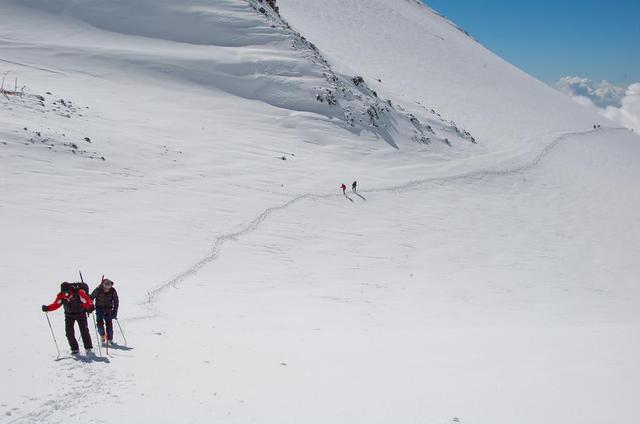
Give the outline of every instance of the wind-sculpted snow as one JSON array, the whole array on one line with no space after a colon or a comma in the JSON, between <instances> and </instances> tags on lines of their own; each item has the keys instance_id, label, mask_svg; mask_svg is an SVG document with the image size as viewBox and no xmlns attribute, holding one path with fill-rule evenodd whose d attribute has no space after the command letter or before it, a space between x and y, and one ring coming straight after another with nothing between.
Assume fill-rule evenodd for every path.
<instances>
[{"instance_id":1,"label":"wind-sculpted snow","mask_svg":"<svg viewBox=\"0 0 640 424\"><path fill-rule=\"evenodd\" d=\"M222 2L194 0L25 0L20 3L36 9L59 15L71 17L101 29L119 34L146 37L191 44L236 47L268 44L282 39L281 35L271 29L262 19L247 8L246 1L236 0Z\"/></svg>"}]
</instances>

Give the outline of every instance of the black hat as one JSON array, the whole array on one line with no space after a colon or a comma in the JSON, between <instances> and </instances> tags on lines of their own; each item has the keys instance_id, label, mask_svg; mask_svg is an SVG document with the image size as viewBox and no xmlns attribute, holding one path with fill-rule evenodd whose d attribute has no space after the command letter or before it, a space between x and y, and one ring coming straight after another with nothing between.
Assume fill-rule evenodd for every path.
<instances>
[{"instance_id":1,"label":"black hat","mask_svg":"<svg viewBox=\"0 0 640 424\"><path fill-rule=\"evenodd\" d=\"M72 290L72 286L71 284L67 282L63 282L60 287L60 291L63 292L69 292Z\"/></svg>"}]
</instances>

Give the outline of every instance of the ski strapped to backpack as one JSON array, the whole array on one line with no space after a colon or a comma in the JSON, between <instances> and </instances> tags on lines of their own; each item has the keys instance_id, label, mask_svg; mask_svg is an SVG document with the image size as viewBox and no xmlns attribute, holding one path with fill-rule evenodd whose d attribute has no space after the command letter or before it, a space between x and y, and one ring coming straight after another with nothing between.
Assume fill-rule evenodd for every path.
<instances>
[{"instance_id":1,"label":"ski strapped to backpack","mask_svg":"<svg viewBox=\"0 0 640 424\"><path fill-rule=\"evenodd\" d=\"M79 274L81 282L77 282L73 283L73 286L75 290L81 289L85 291L86 294L90 294L89 288L88 284L85 283L81 271L79 271Z\"/></svg>"}]
</instances>

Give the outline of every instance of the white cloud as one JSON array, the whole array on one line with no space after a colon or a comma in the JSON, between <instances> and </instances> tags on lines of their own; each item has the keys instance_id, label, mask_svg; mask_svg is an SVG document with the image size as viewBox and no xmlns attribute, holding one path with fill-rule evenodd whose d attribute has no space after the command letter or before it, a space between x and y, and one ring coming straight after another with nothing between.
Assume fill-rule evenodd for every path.
<instances>
[{"instance_id":1,"label":"white cloud","mask_svg":"<svg viewBox=\"0 0 640 424\"><path fill-rule=\"evenodd\" d=\"M588 78L574 77L562 77L556 84L557 88L561 91L573 97L578 96L589 98L597 106L603 108L610 106L615 106L619 107L626 91L624 87L620 87L606 81L596 83Z\"/></svg>"},{"instance_id":2,"label":"white cloud","mask_svg":"<svg viewBox=\"0 0 640 424\"><path fill-rule=\"evenodd\" d=\"M622 106L619 108L608 106L605 111L604 115L615 122L619 122L626 127L633 129L637 132L640 132L640 83L636 83L629 86L625 96L622 100Z\"/></svg>"},{"instance_id":3,"label":"white cloud","mask_svg":"<svg viewBox=\"0 0 640 424\"><path fill-rule=\"evenodd\" d=\"M606 81L596 84L590 79L578 77L563 77L556 83L556 87L561 91L570 96L581 105L597 112L611 120L640 133L640 83L635 83L626 88L617 86Z\"/></svg>"}]
</instances>

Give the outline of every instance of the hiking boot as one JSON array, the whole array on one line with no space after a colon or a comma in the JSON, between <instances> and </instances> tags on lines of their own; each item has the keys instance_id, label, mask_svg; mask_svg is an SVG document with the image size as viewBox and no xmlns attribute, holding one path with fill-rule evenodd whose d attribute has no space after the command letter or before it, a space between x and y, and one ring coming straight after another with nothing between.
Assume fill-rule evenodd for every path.
<instances>
[{"instance_id":1,"label":"hiking boot","mask_svg":"<svg viewBox=\"0 0 640 424\"><path fill-rule=\"evenodd\" d=\"M79 354L79 350L71 350L71 354L74 355L75 355Z\"/></svg>"}]
</instances>

